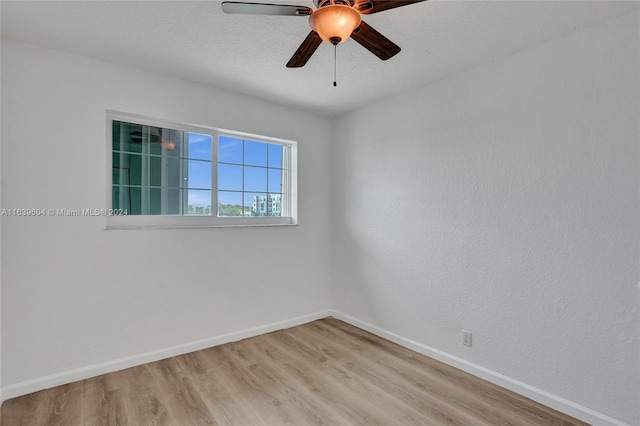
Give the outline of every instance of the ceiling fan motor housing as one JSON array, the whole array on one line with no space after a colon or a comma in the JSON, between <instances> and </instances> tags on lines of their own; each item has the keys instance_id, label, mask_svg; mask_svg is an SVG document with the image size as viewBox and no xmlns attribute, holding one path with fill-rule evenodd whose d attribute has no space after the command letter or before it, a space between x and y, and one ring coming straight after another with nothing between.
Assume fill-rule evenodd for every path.
<instances>
[{"instance_id":1,"label":"ceiling fan motor housing","mask_svg":"<svg viewBox=\"0 0 640 426\"><path fill-rule=\"evenodd\" d=\"M324 42L336 45L345 41L349 38L355 29L360 25L361 21L360 12L351 6L334 2L343 0L326 0L332 3L324 6L323 6L313 12L309 19L309 23L311 27L320 37Z\"/></svg>"}]
</instances>

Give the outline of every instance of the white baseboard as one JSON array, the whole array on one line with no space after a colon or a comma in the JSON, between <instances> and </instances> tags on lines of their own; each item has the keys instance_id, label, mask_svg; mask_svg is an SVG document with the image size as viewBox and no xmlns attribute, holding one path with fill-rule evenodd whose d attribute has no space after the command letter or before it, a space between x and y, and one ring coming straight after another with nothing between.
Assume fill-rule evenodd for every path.
<instances>
[{"instance_id":1,"label":"white baseboard","mask_svg":"<svg viewBox=\"0 0 640 426\"><path fill-rule=\"evenodd\" d=\"M405 338L386 330L359 320L355 318L337 311L332 311L331 315L335 318L372 333L385 339L454 367L540 403L568 415L593 425L602 426L629 426L625 423L570 401L488 369L447 353L417 342Z\"/></svg>"},{"instance_id":2,"label":"white baseboard","mask_svg":"<svg viewBox=\"0 0 640 426\"><path fill-rule=\"evenodd\" d=\"M49 375L6 386L0 387L0 402L9 399L68 383L117 371L151 362L208 348L226 343L232 342L282 329L293 327L312 321L330 316L332 311L327 310L269 324L196 341L136 355Z\"/></svg>"}]
</instances>

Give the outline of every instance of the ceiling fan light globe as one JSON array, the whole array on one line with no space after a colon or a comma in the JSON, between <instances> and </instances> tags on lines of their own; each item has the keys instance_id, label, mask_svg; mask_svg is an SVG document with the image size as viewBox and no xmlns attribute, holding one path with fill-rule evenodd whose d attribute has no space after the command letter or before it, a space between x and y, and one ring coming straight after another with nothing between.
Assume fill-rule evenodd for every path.
<instances>
[{"instance_id":1,"label":"ceiling fan light globe","mask_svg":"<svg viewBox=\"0 0 640 426\"><path fill-rule=\"evenodd\" d=\"M169 150L173 150L176 146L176 142L172 140L168 140L168 141L161 140L160 143L161 147L164 149Z\"/></svg>"},{"instance_id":2,"label":"ceiling fan light globe","mask_svg":"<svg viewBox=\"0 0 640 426\"><path fill-rule=\"evenodd\" d=\"M320 37L325 43L333 44L331 40L340 39L339 43L346 41L351 35L354 30L360 25L361 19L360 13L353 8L345 5L335 5L335 4L315 10L309 19L310 26Z\"/></svg>"}]
</instances>

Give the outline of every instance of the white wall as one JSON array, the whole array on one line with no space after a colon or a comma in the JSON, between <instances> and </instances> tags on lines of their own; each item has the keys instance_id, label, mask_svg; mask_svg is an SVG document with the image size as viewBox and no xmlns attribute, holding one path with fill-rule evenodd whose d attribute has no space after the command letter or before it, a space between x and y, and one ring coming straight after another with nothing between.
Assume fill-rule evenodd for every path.
<instances>
[{"instance_id":1,"label":"white wall","mask_svg":"<svg viewBox=\"0 0 640 426\"><path fill-rule=\"evenodd\" d=\"M1 298L2 290L2 261L1 263L2 255L2 216L0 216L0 407L4 400L2 394L2 373L1 375L2 355L2 296ZM2 189L1 166L2 136L0 131L0 212L2 208L2 199L1 195ZM0 130L2 127L2 116L1 112L2 108L1 101L0 99ZM2 78L1 65L1 58L0 60L0 87L1 85ZM1 424L1 417L0 422ZM1 46L0 49L1 52Z\"/></svg>"},{"instance_id":2,"label":"white wall","mask_svg":"<svg viewBox=\"0 0 640 426\"><path fill-rule=\"evenodd\" d=\"M2 218L1 311L3 388L109 361L319 312L333 306L337 311L632 424L639 424L640 375L638 266L640 205L638 192L639 86L637 13L352 113L334 122L335 145L330 146L332 123L322 118L207 87L16 42L2 41L2 208L88 208L105 207L105 109L113 109L172 120L215 126L299 141L299 227L189 230L105 231L101 218ZM466 348L459 343L462 327L474 332L474 347ZM264 275L273 264L288 265L282 276ZM333 194L327 169L335 162Z\"/></svg>"},{"instance_id":3,"label":"white wall","mask_svg":"<svg viewBox=\"0 0 640 426\"><path fill-rule=\"evenodd\" d=\"M330 176L327 172L330 158L330 121L322 118L220 90L21 43L2 40L2 207L7 208L104 208L106 196L106 109L111 109L175 121L220 127L298 141L299 175L299 227L105 231L105 218L75 217L3 217L2 250L2 383L5 388L54 374L320 312L330 308Z\"/></svg>"},{"instance_id":4,"label":"white wall","mask_svg":"<svg viewBox=\"0 0 640 426\"><path fill-rule=\"evenodd\" d=\"M640 76L638 13L611 22L353 112L335 121L333 308L353 318L511 378L629 424L640 424L640 302L638 261L640 234L639 158ZM473 331L473 348L461 346L461 329Z\"/></svg>"}]
</instances>

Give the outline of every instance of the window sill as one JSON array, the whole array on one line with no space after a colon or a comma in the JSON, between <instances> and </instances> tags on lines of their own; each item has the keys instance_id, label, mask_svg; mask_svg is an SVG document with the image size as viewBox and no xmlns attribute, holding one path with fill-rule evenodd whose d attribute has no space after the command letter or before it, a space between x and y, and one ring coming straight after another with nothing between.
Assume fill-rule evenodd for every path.
<instances>
[{"instance_id":1,"label":"window sill","mask_svg":"<svg viewBox=\"0 0 640 426\"><path fill-rule=\"evenodd\" d=\"M297 219L290 217L255 217L251 218L233 217L213 217L207 216L203 217L193 216L113 216L108 218L106 226L106 230L149 229L182 229L205 228L260 227L298 226Z\"/></svg>"}]
</instances>

